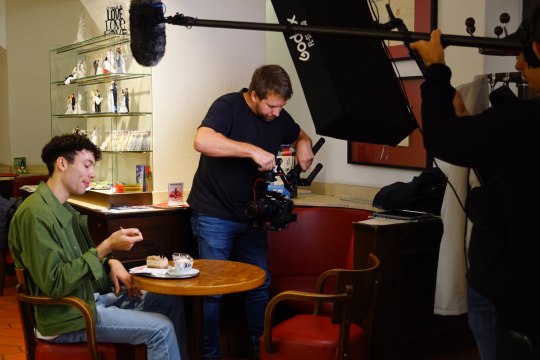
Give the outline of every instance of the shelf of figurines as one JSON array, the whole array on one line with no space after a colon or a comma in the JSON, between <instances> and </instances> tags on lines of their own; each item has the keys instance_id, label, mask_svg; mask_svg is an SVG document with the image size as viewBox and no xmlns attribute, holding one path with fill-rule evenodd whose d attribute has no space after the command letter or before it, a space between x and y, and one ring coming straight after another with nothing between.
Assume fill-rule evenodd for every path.
<instances>
[{"instance_id":1,"label":"shelf of figurines","mask_svg":"<svg viewBox=\"0 0 540 360\"><path fill-rule=\"evenodd\" d=\"M54 81L50 84L57 86L62 86L71 84L76 85L91 85L104 83L114 81L129 80L141 78L146 77L151 77L151 74L137 73L109 73L105 74L99 74L79 77L73 76L67 76L64 80Z\"/></svg>"},{"instance_id":2,"label":"shelf of figurines","mask_svg":"<svg viewBox=\"0 0 540 360\"><path fill-rule=\"evenodd\" d=\"M123 35L115 34L108 34L106 35L102 35L79 42L55 48L50 51L59 54L65 52L79 49L78 54L82 54L93 51L96 51L123 44L130 42L130 34Z\"/></svg>"},{"instance_id":3,"label":"shelf of figurines","mask_svg":"<svg viewBox=\"0 0 540 360\"><path fill-rule=\"evenodd\" d=\"M153 114L150 112L71 112L73 113L61 114L52 114L53 117L62 118L90 118L103 117L107 118L116 117L123 117L128 116L132 117L139 116L149 116Z\"/></svg>"},{"instance_id":4,"label":"shelf of figurines","mask_svg":"<svg viewBox=\"0 0 540 360\"><path fill-rule=\"evenodd\" d=\"M87 135L94 144L98 145L103 153L119 154L126 153L139 153L143 154L148 153L152 153L152 142L151 131L145 130L111 130L104 132L99 132L95 127L90 136L86 129L77 127L70 132L74 133ZM98 140L99 136L104 134L105 136L104 140L100 142Z\"/></svg>"}]
</instances>

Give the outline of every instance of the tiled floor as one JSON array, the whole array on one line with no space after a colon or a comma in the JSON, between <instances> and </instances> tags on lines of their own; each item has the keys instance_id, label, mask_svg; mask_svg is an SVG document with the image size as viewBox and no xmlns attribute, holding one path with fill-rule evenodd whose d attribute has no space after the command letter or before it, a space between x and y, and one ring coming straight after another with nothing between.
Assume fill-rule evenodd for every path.
<instances>
[{"instance_id":1,"label":"tiled floor","mask_svg":"<svg viewBox=\"0 0 540 360\"><path fill-rule=\"evenodd\" d=\"M6 277L6 281L4 291L4 296L0 296L0 360L25 360L26 358L22 330L15 298L15 291L16 279L15 275L9 274Z\"/></svg>"}]
</instances>

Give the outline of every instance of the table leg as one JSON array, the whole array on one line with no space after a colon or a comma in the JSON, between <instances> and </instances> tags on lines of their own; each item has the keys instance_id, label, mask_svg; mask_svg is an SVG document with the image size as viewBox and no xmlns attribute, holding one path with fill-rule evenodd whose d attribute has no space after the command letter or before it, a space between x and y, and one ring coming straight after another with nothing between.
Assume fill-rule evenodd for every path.
<instances>
[{"instance_id":1,"label":"table leg","mask_svg":"<svg viewBox=\"0 0 540 360\"><path fill-rule=\"evenodd\" d=\"M203 296L192 296L192 313L193 343L192 356L192 360L202 360L202 332L203 317L202 315L203 309L202 305L203 301Z\"/></svg>"}]
</instances>

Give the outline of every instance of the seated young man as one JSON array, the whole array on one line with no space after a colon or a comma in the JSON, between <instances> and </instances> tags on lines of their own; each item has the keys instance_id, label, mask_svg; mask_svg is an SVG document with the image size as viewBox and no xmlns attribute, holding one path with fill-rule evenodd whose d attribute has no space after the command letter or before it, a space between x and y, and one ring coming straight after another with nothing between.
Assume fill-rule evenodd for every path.
<instances>
[{"instance_id":1,"label":"seated young man","mask_svg":"<svg viewBox=\"0 0 540 360\"><path fill-rule=\"evenodd\" d=\"M89 304L96 319L96 336L98 342L146 344L148 360L181 359L180 353L186 354L186 340L183 301L181 297L160 295L140 291L130 283L130 275L119 261L106 257L114 250L128 251L144 238L137 228L119 229L98 245L94 246L87 227L86 217L81 216L67 201L70 195L83 195L95 176L94 169L97 161L101 160L101 151L86 136L78 134L55 136L43 149L41 156L49 171L49 181L40 183L36 191L23 202L16 212L10 224L9 241L16 267L24 268L28 277L28 290L30 294L54 297L77 296ZM63 305L45 307L36 305L36 316L38 336L49 341L61 343L86 342L85 320L77 310Z\"/></svg>"}]
</instances>

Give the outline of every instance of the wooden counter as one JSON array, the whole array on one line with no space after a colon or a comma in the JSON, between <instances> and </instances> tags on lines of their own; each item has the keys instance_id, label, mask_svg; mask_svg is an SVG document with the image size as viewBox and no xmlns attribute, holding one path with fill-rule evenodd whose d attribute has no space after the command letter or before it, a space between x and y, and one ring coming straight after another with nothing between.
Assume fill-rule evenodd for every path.
<instances>
[{"instance_id":1,"label":"wooden counter","mask_svg":"<svg viewBox=\"0 0 540 360\"><path fill-rule=\"evenodd\" d=\"M122 261L144 261L148 255L163 255L170 259L173 252L186 252L197 258L198 254L190 225L190 218L191 212L190 208L154 209L121 212L107 211L101 208L69 200L74 208L82 214L88 216L88 225L93 241L97 245L121 227L126 228L135 227L139 229L144 237L143 241L136 244L129 252L121 251L116 251L112 254Z\"/></svg>"}]
</instances>

